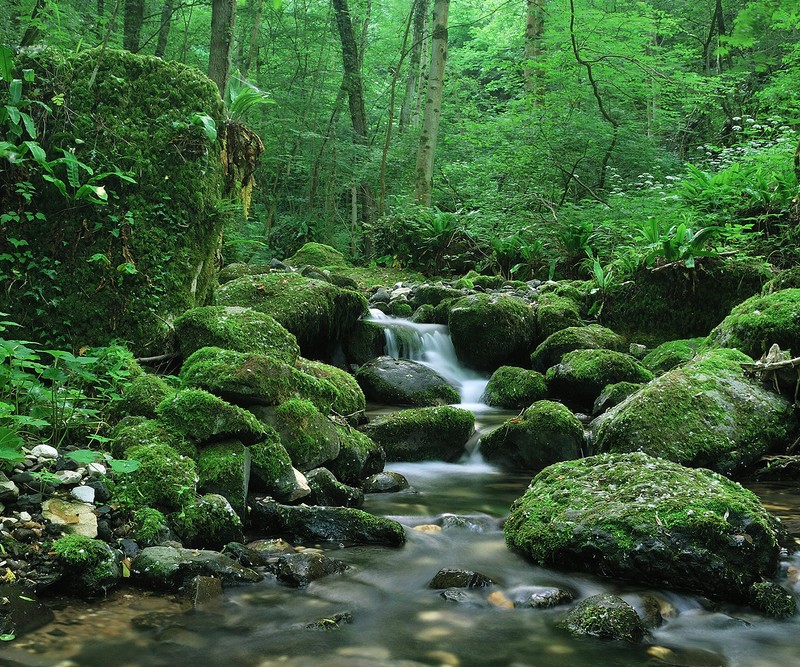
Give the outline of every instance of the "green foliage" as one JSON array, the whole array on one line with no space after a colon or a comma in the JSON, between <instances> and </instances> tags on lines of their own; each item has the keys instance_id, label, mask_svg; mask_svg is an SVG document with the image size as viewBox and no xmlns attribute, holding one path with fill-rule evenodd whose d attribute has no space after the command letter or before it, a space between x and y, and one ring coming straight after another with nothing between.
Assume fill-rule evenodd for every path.
<instances>
[{"instance_id":1,"label":"green foliage","mask_svg":"<svg viewBox=\"0 0 800 667\"><path fill-rule=\"evenodd\" d=\"M270 97L269 93L260 90L252 84L246 81L235 81L232 79L229 84L226 97L228 119L234 122L244 122L250 113L256 109L271 104L275 104L275 100Z\"/></svg>"},{"instance_id":2,"label":"green foliage","mask_svg":"<svg viewBox=\"0 0 800 667\"><path fill-rule=\"evenodd\" d=\"M696 259L700 257L709 257L718 256L714 250L706 250L706 246L721 229L715 226L704 227L695 231L685 223L674 225L664 232L661 227L661 220L657 218L650 218L641 228L641 233L647 243L645 247L646 253L644 260L645 265L652 266L658 258L667 263L682 261L687 268L694 268Z\"/></svg>"}]
</instances>

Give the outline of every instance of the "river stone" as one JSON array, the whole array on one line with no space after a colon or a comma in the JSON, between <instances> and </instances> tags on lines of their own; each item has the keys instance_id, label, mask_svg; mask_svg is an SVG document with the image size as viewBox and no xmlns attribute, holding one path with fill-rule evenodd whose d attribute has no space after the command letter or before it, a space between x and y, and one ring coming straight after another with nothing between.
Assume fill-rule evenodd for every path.
<instances>
[{"instance_id":1,"label":"river stone","mask_svg":"<svg viewBox=\"0 0 800 667\"><path fill-rule=\"evenodd\" d=\"M335 424L318 410L311 402L301 399L290 399L276 408L273 416L274 426L280 436L280 441L288 453L294 466L304 473L336 458L340 451L340 437Z\"/></svg>"},{"instance_id":2,"label":"river stone","mask_svg":"<svg viewBox=\"0 0 800 667\"><path fill-rule=\"evenodd\" d=\"M448 321L452 341L459 358L467 365L479 370L492 371L502 365L521 365L525 361L536 341L536 317L532 306L522 299L503 295L474 294L455 300L450 307Z\"/></svg>"},{"instance_id":3,"label":"river stone","mask_svg":"<svg viewBox=\"0 0 800 667\"><path fill-rule=\"evenodd\" d=\"M359 544L377 544L391 546L401 546L405 541L405 533L403 528L397 521L372 515L359 509L339 507L318 507L281 505L268 498L255 498L251 508L251 523L254 528L267 531L271 535L283 535L305 540L339 542Z\"/></svg>"},{"instance_id":4,"label":"river stone","mask_svg":"<svg viewBox=\"0 0 800 667\"><path fill-rule=\"evenodd\" d=\"M352 328L350 333L343 342L343 349L347 363L359 366L383 354L385 346L385 334L383 328L374 322L359 320Z\"/></svg>"},{"instance_id":5,"label":"river stone","mask_svg":"<svg viewBox=\"0 0 800 667\"><path fill-rule=\"evenodd\" d=\"M311 552L302 552L281 555L275 561L267 564L267 571L276 576L279 582L290 587L299 588L308 586L311 582L329 575L342 573L349 569L348 565L338 560L330 558L323 554Z\"/></svg>"},{"instance_id":6,"label":"river stone","mask_svg":"<svg viewBox=\"0 0 800 667\"><path fill-rule=\"evenodd\" d=\"M39 601L34 591L17 583L2 583L0 587L0 635L13 635L19 637L46 625L54 619L53 611Z\"/></svg>"},{"instance_id":7,"label":"river stone","mask_svg":"<svg viewBox=\"0 0 800 667\"><path fill-rule=\"evenodd\" d=\"M347 425L336 424L340 440L340 450L338 455L334 460L327 463L326 467L342 482L351 486L358 486L365 478L383 471L386 455L382 447L367 435Z\"/></svg>"},{"instance_id":8,"label":"river stone","mask_svg":"<svg viewBox=\"0 0 800 667\"><path fill-rule=\"evenodd\" d=\"M393 405L430 406L458 403L460 399L458 392L448 381L432 369L418 362L386 356L381 356L366 363L359 368L355 376L367 399L374 402Z\"/></svg>"},{"instance_id":9,"label":"river stone","mask_svg":"<svg viewBox=\"0 0 800 667\"><path fill-rule=\"evenodd\" d=\"M407 409L375 419L363 428L364 432L383 448L389 461L456 460L464 453L464 447L474 431L474 414L467 410L450 406Z\"/></svg>"},{"instance_id":10,"label":"river stone","mask_svg":"<svg viewBox=\"0 0 800 667\"><path fill-rule=\"evenodd\" d=\"M653 379L653 375L631 356L614 350L600 349L581 349L566 353L558 364L548 369L546 376L551 395L558 396L570 404L590 408L606 385L622 382L644 383Z\"/></svg>"},{"instance_id":11,"label":"river stone","mask_svg":"<svg viewBox=\"0 0 800 667\"><path fill-rule=\"evenodd\" d=\"M598 324L591 324L586 326L568 327L552 334L536 347L531 356L531 364L534 369L543 372L560 362L562 357L568 352L580 349L610 349L622 352L624 345L624 341L622 337L610 330Z\"/></svg>"},{"instance_id":12,"label":"river stone","mask_svg":"<svg viewBox=\"0 0 800 667\"><path fill-rule=\"evenodd\" d=\"M542 374L535 371L509 366L501 366L492 375L487 385L482 398L488 405L501 408L519 410L547 397L548 390L545 378Z\"/></svg>"},{"instance_id":13,"label":"river stone","mask_svg":"<svg viewBox=\"0 0 800 667\"><path fill-rule=\"evenodd\" d=\"M430 582L428 586L433 589L466 588L472 589L488 587L497 583L489 577L483 574L469 570L454 568L444 568L439 570Z\"/></svg>"},{"instance_id":14,"label":"river stone","mask_svg":"<svg viewBox=\"0 0 800 667\"><path fill-rule=\"evenodd\" d=\"M722 476L708 470L695 470L641 453L621 455L601 455L553 465L537 474L525 494L514 503L504 529L507 545L523 552L539 565L587 571L657 587L685 589L713 598L747 603L750 585L774 576L778 565L780 524L763 507L754 494Z\"/></svg>"},{"instance_id":15,"label":"river stone","mask_svg":"<svg viewBox=\"0 0 800 667\"><path fill-rule=\"evenodd\" d=\"M184 582L196 576L212 576L218 578L225 584L251 583L260 581L263 577L255 571L241 566L230 558L214 551L187 549L166 546L146 547L131 563L131 572L134 580L148 587L157 589L176 590L183 586Z\"/></svg>"},{"instance_id":16,"label":"river stone","mask_svg":"<svg viewBox=\"0 0 800 667\"><path fill-rule=\"evenodd\" d=\"M94 538L98 535L98 522L92 505L83 502L71 501L58 498L52 498L45 501L42 505L42 516L51 523L62 526L65 533L81 535L85 537Z\"/></svg>"},{"instance_id":17,"label":"river stone","mask_svg":"<svg viewBox=\"0 0 800 667\"><path fill-rule=\"evenodd\" d=\"M244 538L242 520L226 498L218 494L208 493L199 498L194 499L182 507L180 511L172 514L168 517L171 527L180 536L183 543L188 546L203 548L221 548L226 544L233 541L242 542Z\"/></svg>"},{"instance_id":18,"label":"river stone","mask_svg":"<svg viewBox=\"0 0 800 667\"><path fill-rule=\"evenodd\" d=\"M718 349L707 353L655 379L619 405L600 416L591 424L596 452L622 453L640 451L692 467L706 467L730 476L740 472L767 452L791 442L797 424L789 402L744 375L740 364L751 360L737 350Z\"/></svg>"},{"instance_id":19,"label":"river stone","mask_svg":"<svg viewBox=\"0 0 800 667\"><path fill-rule=\"evenodd\" d=\"M511 591L511 597L516 607L530 607L540 609L545 609L571 602L574 598L574 593L560 588L544 586L522 586Z\"/></svg>"},{"instance_id":20,"label":"river stone","mask_svg":"<svg viewBox=\"0 0 800 667\"><path fill-rule=\"evenodd\" d=\"M635 642L641 641L645 632L643 624L635 609L624 600L614 595L603 593L584 599L571 609L563 622L563 626L574 635L587 635L610 639L619 639Z\"/></svg>"},{"instance_id":21,"label":"river stone","mask_svg":"<svg viewBox=\"0 0 800 667\"><path fill-rule=\"evenodd\" d=\"M409 488L409 484L406 478L399 473L389 471L385 471L371 476L363 482L362 487L365 493L378 493L397 492Z\"/></svg>"},{"instance_id":22,"label":"river stone","mask_svg":"<svg viewBox=\"0 0 800 667\"><path fill-rule=\"evenodd\" d=\"M281 443L279 434L272 427L265 424L265 439L249 447L251 470L250 484L253 490L263 491L267 494L282 500L288 501L295 500L310 493L304 476L292 466L292 462L288 453Z\"/></svg>"},{"instance_id":23,"label":"river stone","mask_svg":"<svg viewBox=\"0 0 800 667\"><path fill-rule=\"evenodd\" d=\"M532 404L519 416L508 420L502 425L484 436L481 441L481 451L486 460L511 470L539 470L555 462L580 458L584 444L584 432L581 423L567 407L559 403L543 400Z\"/></svg>"},{"instance_id":24,"label":"river stone","mask_svg":"<svg viewBox=\"0 0 800 667\"><path fill-rule=\"evenodd\" d=\"M311 492L309 498L310 504L326 506L361 507L364 502L364 492L360 489L340 483L333 474L325 468L318 468L309 472L306 476Z\"/></svg>"}]
</instances>

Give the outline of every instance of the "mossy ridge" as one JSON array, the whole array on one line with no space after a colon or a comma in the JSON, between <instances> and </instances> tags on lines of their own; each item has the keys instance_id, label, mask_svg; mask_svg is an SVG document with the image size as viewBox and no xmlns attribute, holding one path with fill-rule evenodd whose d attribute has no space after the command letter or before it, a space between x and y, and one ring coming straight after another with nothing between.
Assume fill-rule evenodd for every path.
<instances>
[{"instance_id":1,"label":"mossy ridge","mask_svg":"<svg viewBox=\"0 0 800 667\"><path fill-rule=\"evenodd\" d=\"M501 366L492 375L484 392L483 399L488 405L508 409L521 409L545 398L547 394L547 385L544 376L538 372L510 366Z\"/></svg>"},{"instance_id":2,"label":"mossy ridge","mask_svg":"<svg viewBox=\"0 0 800 667\"><path fill-rule=\"evenodd\" d=\"M775 574L779 557L778 522L767 513L756 496L733 481L707 470L693 470L641 453L621 455L602 455L554 464L536 475L525 494L513 504L504 532L508 546L522 550L538 564L597 571L613 576L678 587L685 586L713 596L741 598L753 582ZM682 560L687 557L690 540L696 540L695 557L706 564L718 579L703 583L703 574L694 574Z\"/></svg>"},{"instance_id":3,"label":"mossy ridge","mask_svg":"<svg viewBox=\"0 0 800 667\"><path fill-rule=\"evenodd\" d=\"M155 546L169 539L170 532L165 515L158 510L148 507L142 507L135 510L132 515L132 521L133 539L142 547Z\"/></svg>"},{"instance_id":4,"label":"mossy ridge","mask_svg":"<svg viewBox=\"0 0 800 667\"><path fill-rule=\"evenodd\" d=\"M663 343L648 353L642 360L642 365L656 375L660 375L682 364L692 360L697 354L703 343L704 338L694 338L669 341Z\"/></svg>"},{"instance_id":5,"label":"mossy ridge","mask_svg":"<svg viewBox=\"0 0 800 667\"><path fill-rule=\"evenodd\" d=\"M292 398L305 398L312 401L321 411L327 412L340 393L334 385L325 378L314 376L284 362L266 355L253 353L244 353L213 347L204 347L194 353L185 361L179 374L187 386L201 388L237 405L275 405Z\"/></svg>"},{"instance_id":6,"label":"mossy ridge","mask_svg":"<svg viewBox=\"0 0 800 667\"><path fill-rule=\"evenodd\" d=\"M122 477L116 482L113 492L114 501L121 505L135 509L147 507L170 511L182 506L193 498L198 480L197 468L194 460L181 455L171 447L165 444L139 444L125 450L125 457L136 461L140 464L138 468Z\"/></svg>"},{"instance_id":7,"label":"mossy ridge","mask_svg":"<svg viewBox=\"0 0 800 667\"><path fill-rule=\"evenodd\" d=\"M115 458L124 458L128 449L135 446L151 446L156 447L164 445L169 446L179 454L192 459L197 459L198 453L197 445L171 429L164 423L156 419L145 419L141 420L128 417L121 421L112 433L111 452Z\"/></svg>"},{"instance_id":8,"label":"mossy ridge","mask_svg":"<svg viewBox=\"0 0 800 667\"><path fill-rule=\"evenodd\" d=\"M174 325L180 348L185 358L203 347L217 347L244 353L256 353L268 355L290 365L295 363L300 351L296 338L269 315L252 309L235 306L205 306L189 310L176 319Z\"/></svg>"},{"instance_id":9,"label":"mossy ridge","mask_svg":"<svg viewBox=\"0 0 800 667\"><path fill-rule=\"evenodd\" d=\"M215 212L222 195L224 183L219 144L211 142L191 120L194 113L206 114L221 126L224 110L216 86L198 71L182 64L103 48L62 55L49 50L20 55L19 66L36 71L36 87L29 92L48 104L55 95L64 95L64 105L53 105L45 133L38 139L50 157L57 157L60 150L68 151L99 173L118 169L135 171L136 184L129 184L112 177L105 178L107 188L116 195L107 207L75 206L63 198L52 196L50 186L42 182L34 205L47 219L34 225L6 226L8 234L26 240L31 248L57 263L58 280L50 282L30 272L29 279L38 287L26 295L13 293L13 303L0 296L0 310L11 312L30 334L25 336L57 346L78 348L86 344L105 344L111 337L129 341L137 354L163 353L174 316L209 300L214 282L214 259L223 220ZM129 264L136 273L119 272L116 267ZM92 292L92 309L85 308L86 292ZM88 261L103 254L109 262Z\"/></svg>"},{"instance_id":10,"label":"mossy ridge","mask_svg":"<svg viewBox=\"0 0 800 667\"><path fill-rule=\"evenodd\" d=\"M295 364L304 373L331 384L335 389L335 395L330 407L335 412L343 416L353 418L356 422L361 418L366 406L366 401L363 391L354 377L346 371L334 366L300 357Z\"/></svg>"},{"instance_id":11,"label":"mossy ridge","mask_svg":"<svg viewBox=\"0 0 800 667\"><path fill-rule=\"evenodd\" d=\"M344 268L350 266L343 254L331 246L315 242L306 243L290 257L284 262L291 266L296 267L307 265L313 266L319 268Z\"/></svg>"},{"instance_id":12,"label":"mossy ridge","mask_svg":"<svg viewBox=\"0 0 800 667\"><path fill-rule=\"evenodd\" d=\"M624 339L613 331L598 324L589 324L591 325L564 328L552 334L537 346L531 356L532 367L541 372L560 362L565 353L579 349L599 349L601 348L622 351L624 344Z\"/></svg>"}]
</instances>

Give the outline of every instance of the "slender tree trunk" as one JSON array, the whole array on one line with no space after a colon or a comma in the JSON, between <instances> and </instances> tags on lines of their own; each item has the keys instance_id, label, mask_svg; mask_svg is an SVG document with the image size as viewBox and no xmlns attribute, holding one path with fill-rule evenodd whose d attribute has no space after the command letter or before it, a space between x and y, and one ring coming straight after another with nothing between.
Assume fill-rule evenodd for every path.
<instances>
[{"instance_id":1,"label":"slender tree trunk","mask_svg":"<svg viewBox=\"0 0 800 667\"><path fill-rule=\"evenodd\" d=\"M255 9L252 27L250 32L248 49L247 54L243 60L241 70L243 78L247 78L247 76L257 53L260 30L261 20L263 9L263 0L256 0Z\"/></svg>"},{"instance_id":2,"label":"slender tree trunk","mask_svg":"<svg viewBox=\"0 0 800 667\"><path fill-rule=\"evenodd\" d=\"M544 72L541 67L542 49L542 40L544 32L544 8L545 0L527 0L527 11L525 41L525 58L524 81L526 92L533 94L537 98L542 98L544 91Z\"/></svg>"},{"instance_id":3,"label":"slender tree trunk","mask_svg":"<svg viewBox=\"0 0 800 667\"><path fill-rule=\"evenodd\" d=\"M424 38L424 31L429 5L429 0L415 0L413 8L413 27L412 44L406 83L405 94L399 117L399 132L403 132L410 126L412 111L416 105L415 101L420 87L421 60Z\"/></svg>"},{"instance_id":4,"label":"slender tree trunk","mask_svg":"<svg viewBox=\"0 0 800 667\"><path fill-rule=\"evenodd\" d=\"M222 97L224 98L230 72L231 60L235 22L236 0L212 0L211 37L210 52L208 74L209 78L216 83Z\"/></svg>"},{"instance_id":5,"label":"slender tree trunk","mask_svg":"<svg viewBox=\"0 0 800 667\"><path fill-rule=\"evenodd\" d=\"M430 40L425 37L430 31L431 14L426 11L425 22L423 29L421 61L417 85L416 105L412 111L411 126L418 126L424 99L423 89L427 87L428 68Z\"/></svg>"},{"instance_id":6,"label":"slender tree trunk","mask_svg":"<svg viewBox=\"0 0 800 667\"><path fill-rule=\"evenodd\" d=\"M20 43L20 47L25 47L30 46L38 40L41 33L38 18L39 14L44 8L45 4L45 0L37 0L37 1L31 13L31 16L26 30Z\"/></svg>"},{"instance_id":7,"label":"slender tree trunk","mask_svg":"<svg viewBox=\"0 0 800 667\"><path fill-rule=\"evenodd\" d=\"M125 0L123 31L123 48L134 53L138 51L140 43L140 35L144 17L144 0Z\"/></svg>"},{"instance_id":8,"label":"slender tree trunk","mask_svg":"<svg viewBox=\"0 0 800 667\"><path fill-rule=\"evenodd\" d=\"M164 0L161 15L157 43L155 53L157 57L163 58L166 51L173 11L174 0Z\"/></svg>"},{"instance_id":9,"label":"slender tree trunk","mask_svg":"<svg viewBox=\"0 0 800 667\"><path fill-rule=\"evenodd\" d=\"M428 207L431 203L433 170L443 92L444 75L448 48L448 22L449 0L434 0L433 27L431 50L431 59L420 140L417 158L415 181L415 198L417 203Z\"/></svg>"}]
</instances>

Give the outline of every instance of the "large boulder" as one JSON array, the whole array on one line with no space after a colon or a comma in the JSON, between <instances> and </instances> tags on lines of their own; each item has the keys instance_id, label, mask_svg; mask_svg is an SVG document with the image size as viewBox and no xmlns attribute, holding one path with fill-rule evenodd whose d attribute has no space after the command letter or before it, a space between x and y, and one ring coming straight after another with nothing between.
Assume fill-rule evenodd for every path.
<instances>
[{"instance_id":1,"label":"large boulder","mask_svg":"<svg viewBox=\"0 0 800 667\"><path fill-rule=\"evenodd\" d=\"M544 566L587 571L652 586L685 589L714 598L747 602L751 585L776 575L780 552L779 523L763 507L756 496L738 484L708 470L694 470L640 453L621 455L603 455L551 465L536 476L524 495L514 503L504 529L507 544Z\"/></svg>"},{"instance_id":2,"label":"large boulder","mask_svg":"<svg viewBox=\"0 0 800 667\"><path fill-rule=\"evenodd\" d=\"M383 448L389 461L456 460L464 453L464 447L474 431L474 416L472 412L450 406L441 406L403 410L374 420L364 426L363 431Z\"/></svg>"},{"instance_id":3,"label":"large boulder","mask_svg":"<svg viewBox=\"0 0 800 667\"><path fill-rule=\"evenodd\" d=\"M381 356L366 363L359 368L355 377L368 399L374 402L395 405L430 406L458 403L460 399L458 392L449 382L435 371L420 363L403 359L397 359L387 356Z\"/></svg>"},{"instance_id":4,"label":"large boulder","mask_svg":"<svg viewBox=\"0 0 800 667\"><path fill-rule=\"evenodd\" d=\"M546 398L548 389L544 376L538 372L510 366L501 366L492 375L487 385L482 398L490 406L508 409L521 409L539 400Z\"/></svg>"},{"instance_id":5,"label":"large boulder","mask_svg":"<svg viewBox=\"0 0 800 667\"><path fill-rule=\"evenodd\" d=\"M284 262L292 267L311 266L321 268L325 267L344 268L350 265L340 251L328 245L313 242L308 242Z\"/></svg>"},{"instance_id":6,"label":"large boulder","mask_svg":"<svg viewBox=\"0 0 800 667\"><path fill-rule=\"evenodd\" d=\"M367 301L363 296L353 291L338 288L327 282L306 278L294 273L275 273L266 275L244 276L224 284L217 290L217 301L220 305L249 307L270 315L295 336L305 357L329 356L361 316L367 313Z\"/></svg>"},{"instance_id":7,"label":"large boulder","mask_svg":"<svg viewBox=\"0 0 800 667\"><path fill-rule=\"evenodd\" d=\"M252 309L236 306L206 306L189 310L176 319L174 325L180 349L185 358L204 347L217 347L244 353L255 353L267 355L290 365L294 363L300 353L296 338L269 315Z\"/></svg>"},{"instance_id":8,"label":"large boulder","mask_svg":"<svg viewBox=\"0 0 800 667\"><path fill-rule=\"evenodd\" d=\"M355 423L362 419L366 403L365 396L356 379L350 373L334 366L319 362L306 359L301 357L297 361L297 367L306 374L328 383L334 387L335 393L331 406L331 410Z\"/></svg>"},{"instance_id":9,"label":"large boulder","mask_svg":"<svg viewBox=\"0 0 800 667\"><path fill-rule=\"evenodd\" d=\"M591 324L586 326L567 327L550 335L536 347L531 356L531 364L534 369L543 372L560 362L562 357L568 352L580 349L610 349L618 351L623 351L624 341L622 337L610 330L598 324Z\"/></svg>"},{"instance_id":10,"label":"large boulder","mask_svg":"<svg viewBox=\"0 0 800 667\"><path fill-rule=\"evenodd\" d=\"M724 474L736 474L772 449L789 443L795 429L795 420L790 403L760 384L745 377L740 364L751 360L739 351L720 349L708 353L655 379L625 401L600 416L592 424L596 452L622 453L640 451L689 466L710 468Z\"/></svg>"},{"instance_id":11,"label":"large boulder","mask_svg":"<svg viewBox=\"0 0 800 667\"><path fill-rule=\"evenodd\" d=\"M501 365L523 365L536 339L536 316L533 307L523 300L512 296L481 294L475 294L455 300L450 307L448 323L453 344L459 357L465 364L480 370L492 371Z\"/></svg>"},{"instance_id":12,"label":"large boulder","mask_svg":"<svg viewBox=\"0 0 800 667\"><path fill-rule=\"evenodd\" d=\"M710 334L709 341L720 346L738 349L754 358L758 358L768 351L773 344L778 344L781 349L791 351L794 356L800 355L800 288L790 288L771 293L764 296L756 295L733 308L730 313Z\"/></svg>"},{"instance_id":13,"label":"large boulder","mask_svg":"<svg viewBox=\"0 0 800 667\"><path fill-rule=\"evenodd\" d=\"M294 466L299 470L304 472L320 466L336 458L340 451L340 437L335 424L316 409L314 405L308 401L300 399L292 399L278 406L274 412L274 426L280 436L280 441L288 453Z\"/></svg>"},{"instance_id":14,"label":"large boulder","mask_svg":"<svg viewBox=\"0 0 800 667\"><path fill-rule=\"evenodd\" d=\"M555 462L580 458L584 445L584 434L582 425L569 409L560 403L543 400L534 403L524 411L520 417L510 419L481 439L481 452L487 460L513 470L539 470Z\"/></svg>"}]
</instances>

